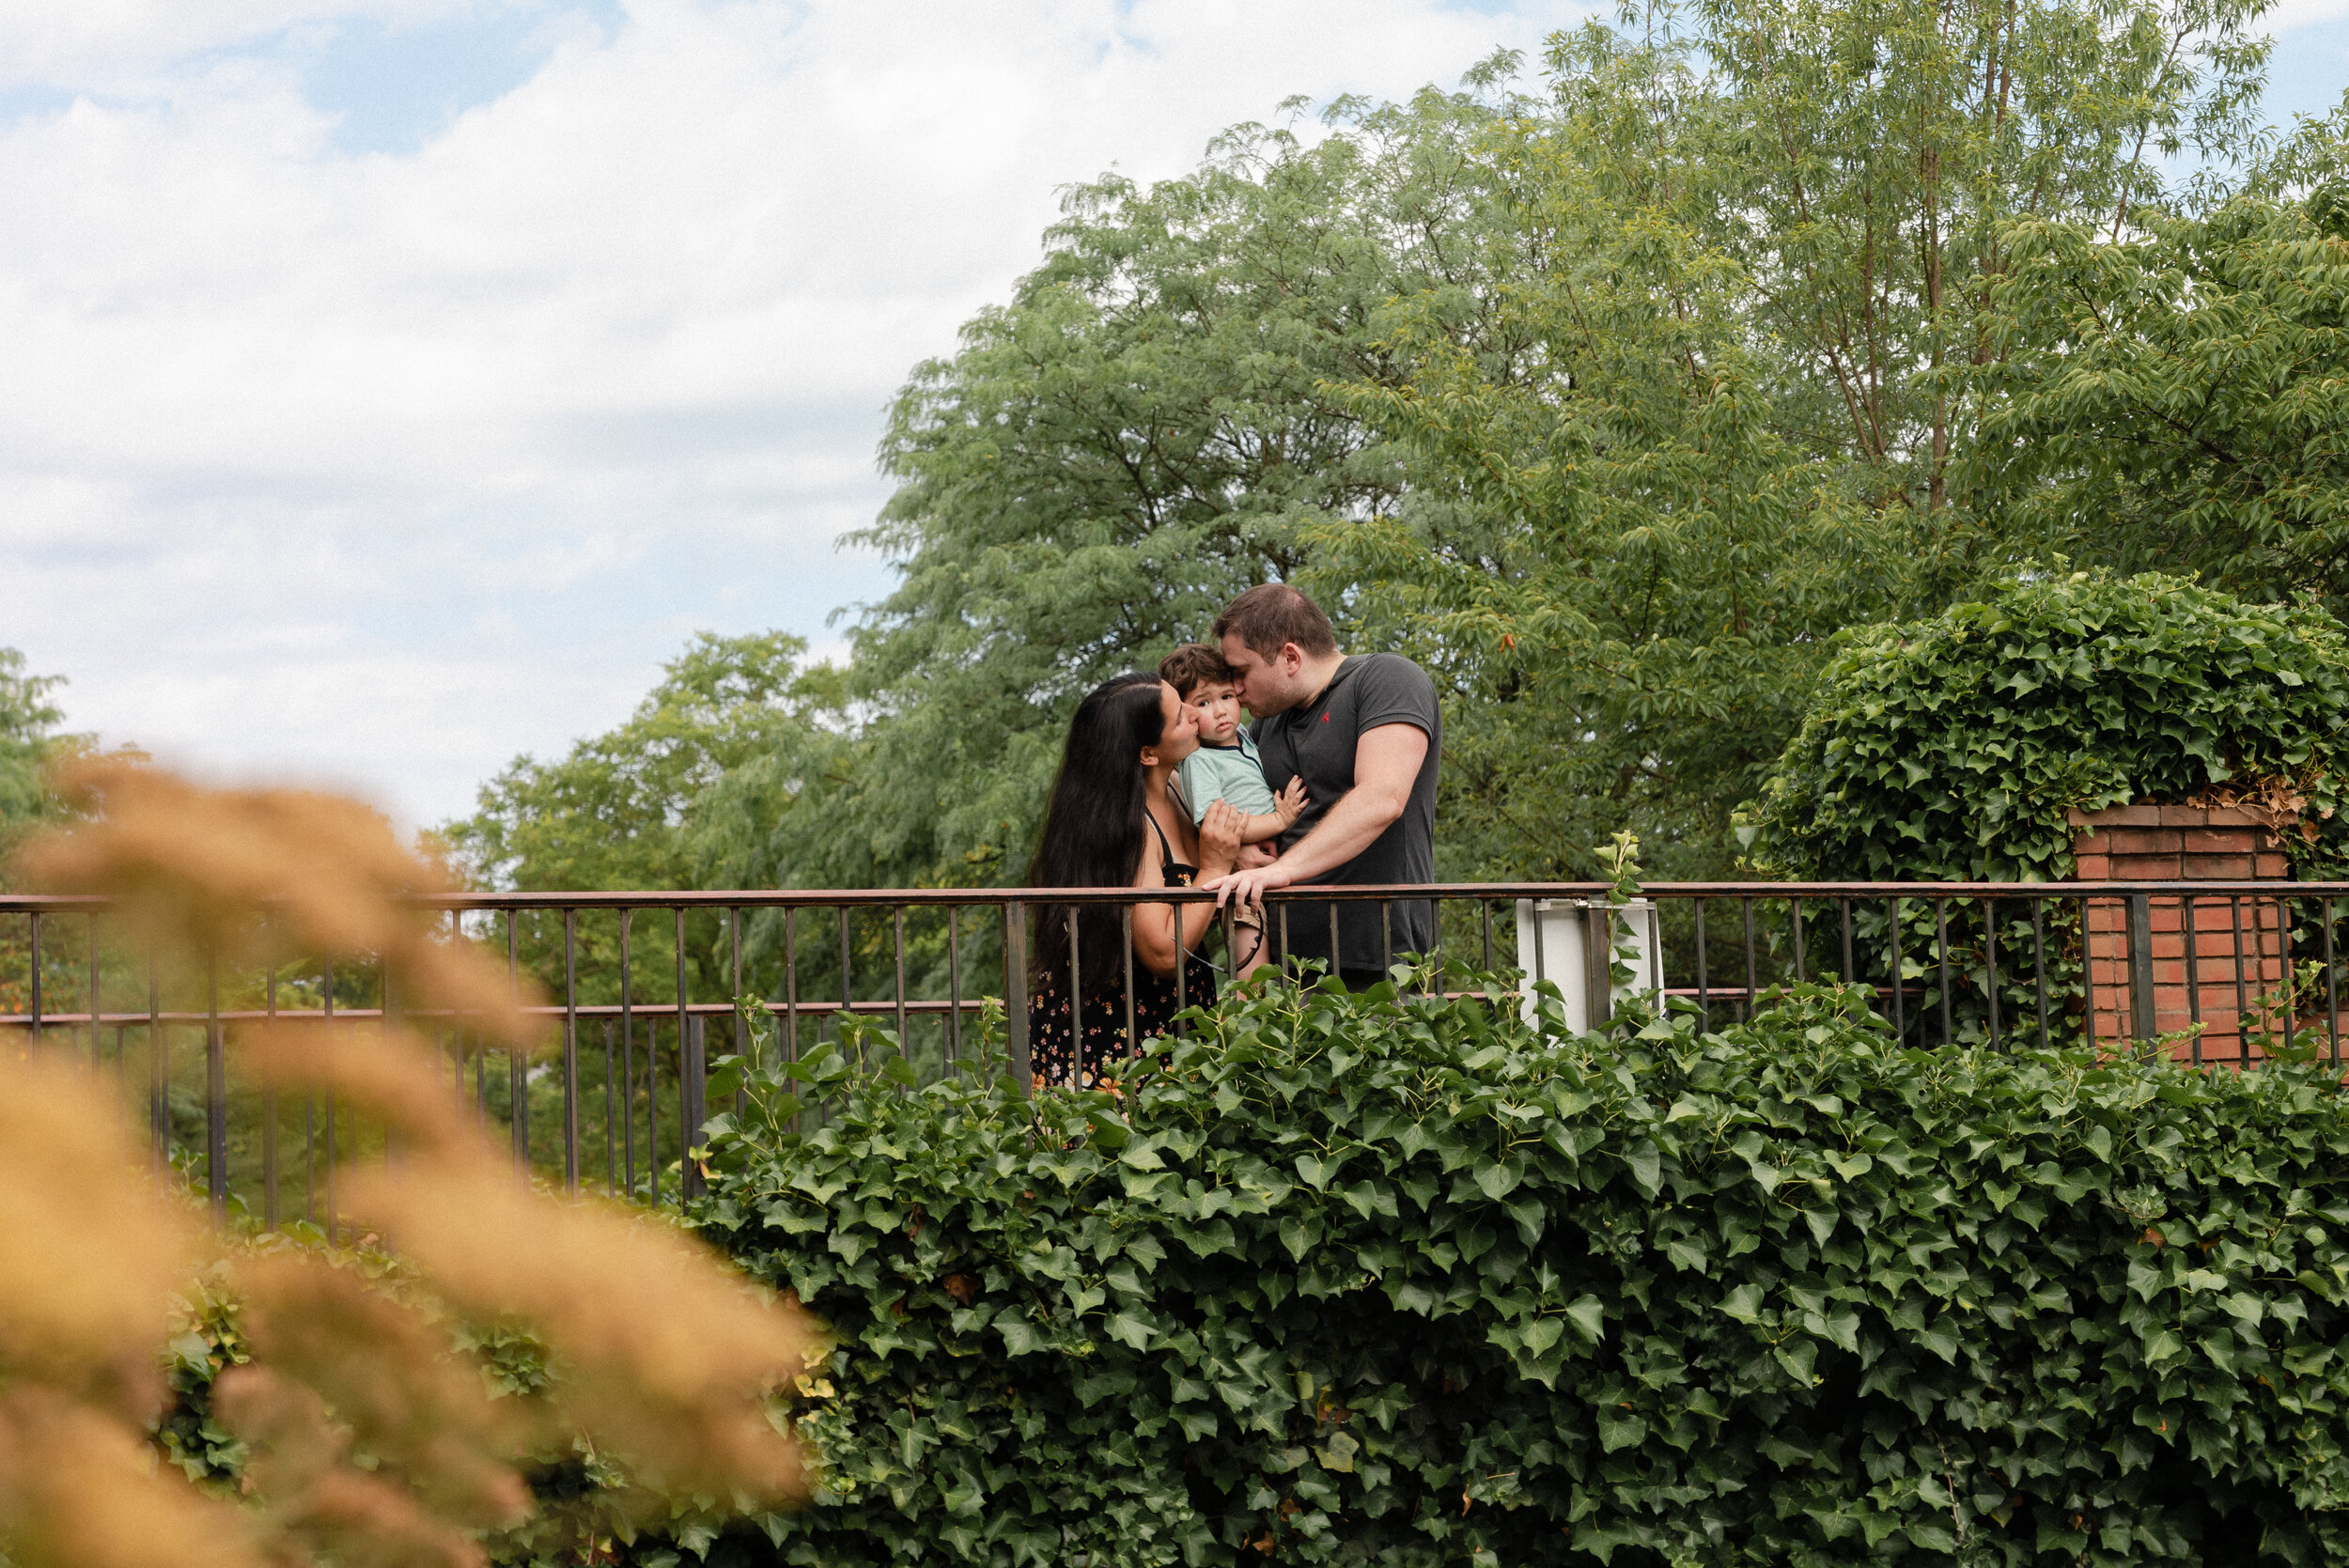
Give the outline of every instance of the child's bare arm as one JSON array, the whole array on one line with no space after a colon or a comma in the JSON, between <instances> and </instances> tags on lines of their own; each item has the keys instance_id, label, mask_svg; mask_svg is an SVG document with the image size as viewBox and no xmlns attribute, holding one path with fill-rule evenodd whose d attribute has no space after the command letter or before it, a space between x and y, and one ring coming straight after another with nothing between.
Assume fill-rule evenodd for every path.
<instances>
[{"instance_id":1,"label":"child's bare arm","mask_svg":"<svg viewBox=\"0 0 2349 1568\"><path fill-rule=\"evenodd\" d=\"M1302 778L1293 777L1276 799L1272 814L1250 814L1243 815L1239 841L1244 845L1252 845L1276 837L1294 824L1309 800Z\"/></svg>"}]
</instances>

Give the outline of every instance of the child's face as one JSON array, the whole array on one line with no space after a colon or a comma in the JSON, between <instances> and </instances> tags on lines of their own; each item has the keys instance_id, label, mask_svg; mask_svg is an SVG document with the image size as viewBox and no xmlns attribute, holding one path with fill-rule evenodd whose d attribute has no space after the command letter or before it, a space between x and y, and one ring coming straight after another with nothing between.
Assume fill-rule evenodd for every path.
<instances>
[{"instance_id":1,"label":"child's face","mask_svg":"<svg viewBox=\"0 0 2349 1568\"><path fill-rule=\"evenodd\" d=\"M1230 682L1206 682L1192 689L1184 701L1198 713L1198 727L1202 740L1211 744L1227 745L1234 743L1242 707Z\"/></svg>"}]
</instances>

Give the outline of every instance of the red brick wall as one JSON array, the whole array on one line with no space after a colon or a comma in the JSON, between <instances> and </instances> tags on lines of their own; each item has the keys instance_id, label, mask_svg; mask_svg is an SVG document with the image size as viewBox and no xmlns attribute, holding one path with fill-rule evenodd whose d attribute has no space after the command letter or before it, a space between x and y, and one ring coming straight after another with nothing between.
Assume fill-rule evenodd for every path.
<instances>
[{"instance_id":1,"label":"red brick wall","mask_svg":"<svg viewBox=\"0 0 2349 1568\"><path fill-rule=\"evenodd\" d=\"M2179 1048L2178 1055L2217 1063L2256 1059L2238 1025L2239 1015L2284 979L2282 911L2278 903L2257 897L2193 899L2191 985L2185 898L2155 896L2148 910L2155 1022L2160 1033L2185 1029L2197 1015L2207 1026L2198 1043ZM2281 879L2289 876L2289 864L2263 818L2244 809L2141 804L2072 815L2079 881ZM2134 1032L2124 899L2087 901L2087 952L2096 1037L2122 1040Z\"/></svg>"}]
</instances>

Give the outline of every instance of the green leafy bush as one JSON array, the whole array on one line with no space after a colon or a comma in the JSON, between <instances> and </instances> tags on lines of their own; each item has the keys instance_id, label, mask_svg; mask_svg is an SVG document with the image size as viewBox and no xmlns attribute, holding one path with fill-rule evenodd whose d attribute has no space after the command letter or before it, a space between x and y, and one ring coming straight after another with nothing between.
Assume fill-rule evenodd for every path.
<instances>
[{"instance_id":1,"label":"green leafy bush","mask_svg":"<svg viewBox=\"0 0 2349 1568\"><path fill-rule=\"evenodd\" d=\"M2158 1058L1904 1049L1854 990L1805 986L1726 1033L1630 1012L1608 1037L1531 1030L1498 986L1463 1001L1274 989L1190 1016L1190 1037L1156 1043L1115 1096L1049 1092L1024 1103L1004 1081L912 1086L882 1032L852 1029L848 1048L739 1077L746 1109L713 1124L714 1190L700 1220L756 1277L796 1289L838 1336L828 1379L801 1408L830 1466L817 1506L738 1528L712 1560L1141 1564L1185 1561L1806 1563L1883 1558L2018 1563L2349 1561L2349 1365L2340 1345L2349 1285L2349 1116L2337 1078L2302 1066L2205 1076Z\"/></svg>"},{"instance_id":2,"label":"green leafy bush","mask_svg":"<svg viewBox=\"0 0 2349 1568\"><path fill-rule=\"evenodd\" d=\"M2180 801L2220 789L2299 812L2308 835L2286 835L2296 856L2338 863L2341 728L2349 714L2349 648L2337 623L2318 609L2256 605L2180 578L2030 568L2010 577L1983 601L1956 605L1924 623L1866 627L1847 633L1799 728L1739 829L1761 871L1801 877L2028 880L2068 877L2075 870L2066 812L2146 800Z\"/></svg>"}]
</instances>

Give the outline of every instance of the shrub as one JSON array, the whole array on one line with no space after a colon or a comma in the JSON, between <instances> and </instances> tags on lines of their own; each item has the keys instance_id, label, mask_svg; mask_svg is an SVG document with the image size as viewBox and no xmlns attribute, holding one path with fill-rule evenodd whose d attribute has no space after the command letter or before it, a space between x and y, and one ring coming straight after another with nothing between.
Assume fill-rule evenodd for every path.
<instances>
[{"instance_id":1,"label":"shrub","mask_svg":"<svg viewBox=\"0 0 2349 1568\"><path fill-rule=\"evenodd\" d=\"M2158 1058L1905 1049L1853 989L1805 986L1725 1033L1629 1011L1606 1036L1528 1029L1498 986L1461 1001L1271 988L1189 1017L1190 1037L1153 1043L1115 1095L1045 1092L1023 1103L1005 1081L913 1086L884 1032L849 1024L847 1048L739 1077L745 1109L712 1125L713 1191L699 1222L756 1277L795 1290L837 1336L829 1376L800 1418L829 1464L817 1505L736 1541L744 1558L832 1565L889 1561L1132 1564L1271 1560L1378 1563L1806 1563L1883 1557L2012 1563L2349 1560L2349 1367L2339 1345L2349 1282L2349 1111L2335 1078L2307 1066L2205 1076Z\"/></svg>"},{"instance_id":2,"label":"shrub","mask_svg":"<svg viewBox=\"0 0 2349 1568\"><path fill-rule=\"evenodd\" d=\"M1924 623L1872 626L1849 631L1790 744L1739 825L1758 870L1802 878L2064 879L2075 870L2066 810L2222 795L2258 800L2300 822L2286 843L2301 862L2341 867L2341 728L2349 714L2349 650L2338 624L2317 608L2255 605L2188 581L2152 573L2128 577L2031 567L2009 577L1982 601L1956 605Z\"/></svg>"}]
</instances>

